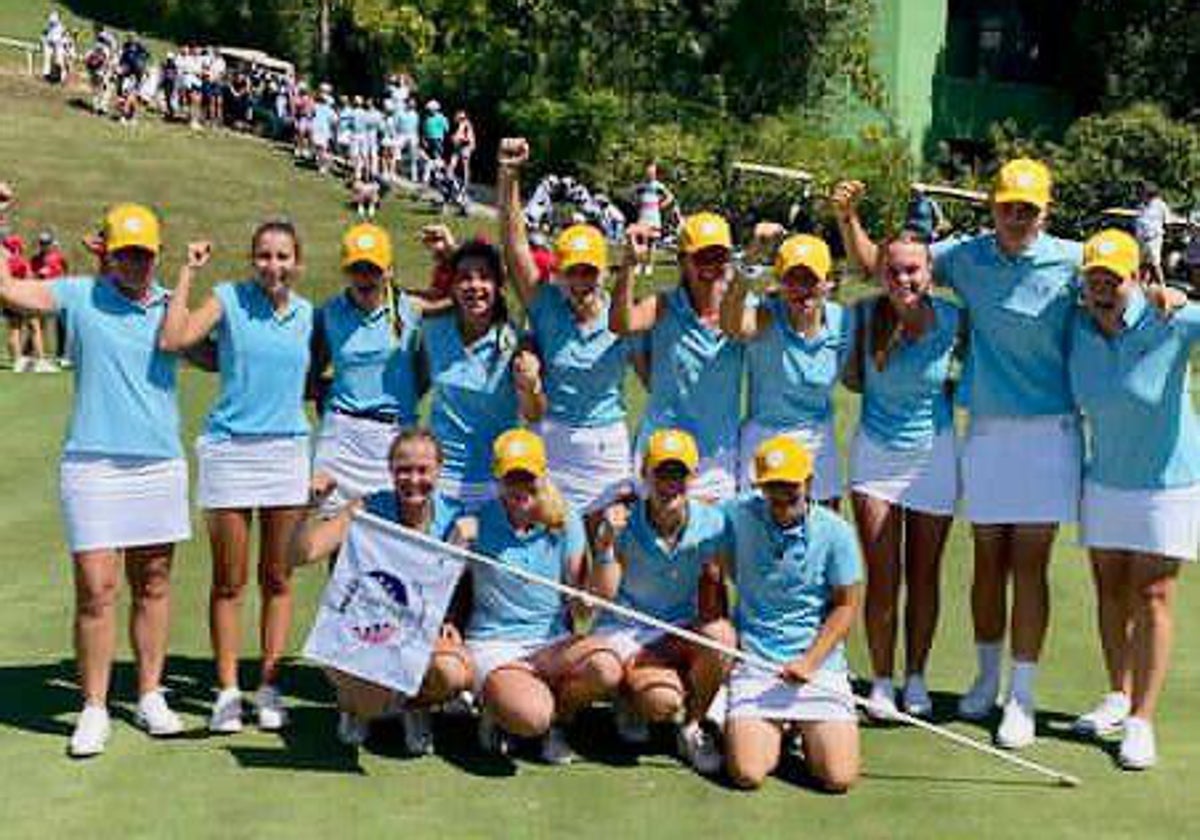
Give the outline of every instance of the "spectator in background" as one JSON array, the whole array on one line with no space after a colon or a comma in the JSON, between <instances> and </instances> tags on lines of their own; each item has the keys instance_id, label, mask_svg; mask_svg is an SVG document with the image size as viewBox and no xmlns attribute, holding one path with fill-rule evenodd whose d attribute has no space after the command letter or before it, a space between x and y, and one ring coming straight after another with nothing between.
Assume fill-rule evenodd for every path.
<instances>
[{"instance_id":1,"label":"spectator in background","mask_svg":"<svg viewBox=\"0 0 1200 840\"><path fill-rule=\"evenodd\" d=\"M937 202L920 188L913 186L908 204L904 228L913 233L925 243L930 244L936 241L945 222L944 214Z\"/></svg>"},{"instance_id":2,"label":"spectator in background","mask_svg":"<svg viewBox=\"0 0 1200 840\"><path fill-rule=\"evenodd\" d=\"M458 110L455 115L455 124L452 139L452 156L450 165L452 174L461 173L462 187L464 191L470 187L470 164L476 145L476 136L473 124L465 110Z\"/></svg>"},{"instance_id":3,"label":"spectator in background","mask_svg":"<svg viewBox=\"0 0 1200 840\"><path fill-rule=\"evenodd\" d=\"M1165 280L1163 265L1163 250L1167 221L1170 215L1169 207L1162 198L1158 186L1151 182L1143 182L1141 189L1141 202L1135 224L1135 234L1141 248L1142 267L1147 281L1161 285Z\"/></svg>"},{"instance_id":4,"label":"spectator in background","mask_svg":"<svg viewBox=\"0 0 1200 840\"><path fill-rule=\"evenodd\" d=\"M17 309L5 307L3 311L7 324L7 340L13 373L44 372L45 355L39 320ZM0 231L0 256L7 256L8 273L15 280L29 279L31 275L30 263L26 257L24 240L20 236L7 231ZM26 349L32 345L33 357L26 355Z\"/></svg>"},{"instance_id":5,"label":"spectator in background","mask_svg":"<svg viewBox=\"0 0 1200 840\"><path fill-rule=\"evenodd\" d=\"M65 255L57 242L53 232L46 230L38 236L38 248L30 260L30 274L36 279L47 282L64 277L68 274L68 265ZM67 360L65 323L62 314L52 315L30 316L38 322L44 352L46 339L52 319L54 323L56 339L55 350L60 366ZM35 372L51 372L56 368L43 351L42 355L35 363Z\"/></svg>"},{"instance_id":6,"label":"spectator in background","mask_svg":"<svg viewBox=\"0 0 1200 840\"><path fill-rule=\"evenodd\" d=\"M1200 211L1193 211L1189 221L1189 238L1184 260L1186 268L1188 284L1187 293L1193 299L1200 298Z\"/></svg>"},{"instance_id":7,"label":"spectator in background","mask_svg":"<svg viewBox=\"0 0 1200 840\"><path fill-rule=\"evenodd\" d=\"M407 159L409 181L416 182L421 178L420 120L420 116L414 100L408 99L403 101L394 116L397 136L396 162L399 167L402 159Z\"/></svg>"},{"instance_id":8,"label":"spectator in background","mask_svg":"<svg viewBox=\"0 0 1200 840\"><path fill-rule=\"evenodd\" d=\"M445 141L450 129L449 121L441 111L440 103L434 98L426 104L426 115L422 128L423 137L426 153L431 160L444 161L445 157Z\"/></svg>"},{"instance_id":9,"label":"spectator in background","mask_svg":"<svg viewBox=\"0 0 1200 840\"><path fill-rule=\"evenodd\" d=\"M638 224L645 229L649 237L648 245L649 249L645 262L638 267L638 272L649 276L653 274L653 256L655 244L662 238L664 213L675 203L674 195L659 179L659 172L657 162L652 160L647 163L645 170L645 181L633 188L638 215Z\"/></svg>"},{"instance_id":10,"label":"spectator in background","mask_svg":"<svg viewBox=\"0 0 1200 840\"><path fill-rule=\"evenodd\" d=\"M43 63L43 77L46 81L56 84L65 83L66 49L66 42L69 37L57 11L50 11L41 40Z\"/></svg>"}]
</instances>

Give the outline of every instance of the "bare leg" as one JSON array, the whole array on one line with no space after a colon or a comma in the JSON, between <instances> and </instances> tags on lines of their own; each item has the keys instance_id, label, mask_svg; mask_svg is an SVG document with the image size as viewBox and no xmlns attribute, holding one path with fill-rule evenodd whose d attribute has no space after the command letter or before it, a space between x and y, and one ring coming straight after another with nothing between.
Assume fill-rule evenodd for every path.
<instances>
[{"instance_id":1,"label":"bare leg","mask_svg":"<svg viewBox=\"0 0 1200 840\"><path fill-rule=\"evenodd\" d=\"M261 600L260 639L262 654L262 685L273 685L277 680L279 663L286 649L292 614L291 570L287 555L287 549L295 530L302 521L306 513L303 507L264 509L260 511L261 534L258 573Z\"/></svg>"},{"instance_id":2,"label":"bare leg","mask_svg":"<svg viewBox=\"0 0 1200 840\"><path fill-rule=\"evenodd\" d=\"M213 564L213 572L210 599L210 635L216 661L216 673L219 689L237 688L237 667L240 648L240 616L242 597L248 574L249 535L252 513L248 510L225 509L209 511L208 522Z\"/></svg>"},{"instance_id":3,"label":"bare leg","mask_svg":"<svg viewBox=\"0 0 1200 840\"><path fill-rule=\"evenodd\" d=\"M737 787L745 789L758 789L766 778L778 765L781 751L782 737L781 727L774 721L744 717L730 719L727 723L725 732L726 766L731 779Z\"/></svg>"},{"instance_id":4,"label":"bare leg","mask_svg":"<svg viewBox=\"0 0 1200 840\"><path fill-rule=\"evenodd\" d=\"M940 610L940 570L946 542L952 522L952 517L907 511L906 515L905 536L906 593L905 598L905 662L907 674L924 674L937 626Z\"/></svg>"},{"instance_id":5,"label":"bare leg","mask_svg":"<svg viewBox=\"0 0 1200 840\"><path fill-rule=\"evenodd\" d=\"M894 671L894 653L897 625L897 606L901 577L901 529L904 511L888 502L855 492L852 499L860 541L862 545L867 568L867 587L864 611L864 617L873 673L876 678L892 678Z\"/></svg>"},{"instance_id":6,"label":"bare leg","mask_svg":"<svg viewBox=\"0 0 1200 840\"><path fill-rule=\"evenodd\" d=\"M74 570L76 603L74 628L76 655L84 704L106 705L115 647L116 627L116 599L119 582L119 553L112 550L96 550L76 553L74 557Z\"/></svg>"},{"instance_id":7,"label":"bare leg","mask_svg":"<svg viewBox=\"0 0 1200 840\"><path fill-rule=\"evenodd\" d=\"M160 686L168 648L170 605L170 586L169 581L174 545L169 544L127 549L126 554L126 574L132 592L133 604L130 616L130 636L137 664L139 696L157 690Z\"/></svg>"},{"instance_id":8,"label":"bare leg","mask_svg":"<svg viewBox=\"0 0 1200 840\"><path fill-rule=\"evenodd\" d=\"M1180 562L1155 555L1140 555L1131 569L1131 593L1136 602L1132 635L1133 671L1132 716L1149 721L1153 718L1166 677L1173 634L1172 611Z\"/></svg>"}]
</instances>

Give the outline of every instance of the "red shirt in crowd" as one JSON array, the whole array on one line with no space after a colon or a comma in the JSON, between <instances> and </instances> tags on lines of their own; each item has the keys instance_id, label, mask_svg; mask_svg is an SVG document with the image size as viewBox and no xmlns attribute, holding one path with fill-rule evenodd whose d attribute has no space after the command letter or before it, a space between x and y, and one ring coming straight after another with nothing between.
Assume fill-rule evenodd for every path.
<instances>
[{"instance_id":1,"label":"red shirt in crowd","mask_svg":"<svg viewBox=\"0 0 1200 840\"><path fill-rule=\"evenodd\" d=\"M48 250L37 252L31 260L30 267L34 276L41 280L51 280L65 276L68 272L68 265L64 254L58 247L52 247Z\"/></svg>"}]
</instances>

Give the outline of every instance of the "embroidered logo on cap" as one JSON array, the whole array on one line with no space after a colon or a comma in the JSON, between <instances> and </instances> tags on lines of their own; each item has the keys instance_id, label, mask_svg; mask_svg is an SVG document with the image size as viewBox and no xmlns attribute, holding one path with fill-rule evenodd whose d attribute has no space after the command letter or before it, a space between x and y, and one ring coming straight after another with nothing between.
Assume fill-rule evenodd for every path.
<instances>
[{"instance_id":1,"label":"embroidered logo on cap","mask_svg":"<svg viewBox=\"0 0 1200 840\"><path fill-rule=\"evenodd\" d=\"M1031 188L1035 185L1036 179L1034 174L1028 171L1018 172L1014 179L1015 184L1019 187L1024 188Z\"/></svg>"},{"instance_id":2,"label":"embroidered logo on cap","mask_svg":"<svg viewBox=\"0 0 1200 840\"><path fill-rule=\"evenodd\" d=\"M767 467L774 469L778 469L784 465L786 458L785 454L781 451L776 450L767 453L765 460Z\"/></svg>"},{"instance_id":3,"label":"embroidered logo on cap","mask_svg":"<svg viewBox=\"0 0 1200 840\"><path fill-rule=\"evenodd\" d=\"M124 220L123 225L124 230L128 233L135 234L141 232L143 226L141 218L131 217Z\"/></svg>"},{"instance_id":4,"label":"embroidered logo on cap","mask_svg":"<svg viewBox=\"0 0 1200 840\"><path fill-rule=\"evenodd\" d=\"M374 236L370 234L364 234L359 236L356 243L358 248L364 250L368 250L374 248L376 244L376 241Z\"/></svg>"},{"instance_id":5,"label":"embroidered logo on cap","mask_svg":"<svg viewBox=\"0 0 1200 840\"><path fill-rule=\"evenodd\" d=\"M1101 256L1109 256L1117 252L1118 248L1117 243L1110 240L1100 242L1096 246L1096 253Z\"/></svg>"},{"instance_id":6,"label":"embroidered logo on cap","mask_svg":"<svg viewBox=\"0 0 1200 840\"><path fill-rule=\"evenodd\" d=\"M570 246L572 250L580 252L587 251L590 243L587 237L583 235L580 235L573 238L570 243Z\"/></svg>"},{"instance_id":7,"label":"embroidered logo on cap","mask_svg":"<svg viewBox=\"0 0 1200 840\"><path fill-rule=\"evenodd\" d=\"M683 448L683 442L679 437L671 435L665 438L662 444L662 448L667 452L680 452Z\"/></svg>"},{"instance_id":8,"label":"embroidered logo on cap","mask_svg":"<svg viewBox=\"0 0 1200 840\"><path fill-rule=\"evenodd\" d=\"M528 445L522 441L514 441L509 444L507 453L509 457L518 457L527 454L528 450Z\"/></svg>"}]
</instances>

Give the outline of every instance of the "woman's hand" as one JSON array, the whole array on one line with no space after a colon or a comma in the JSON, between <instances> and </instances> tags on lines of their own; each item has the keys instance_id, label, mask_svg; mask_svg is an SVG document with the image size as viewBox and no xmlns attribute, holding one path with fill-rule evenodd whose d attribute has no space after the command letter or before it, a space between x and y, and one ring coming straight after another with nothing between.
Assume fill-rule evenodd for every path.
<instances>
[{"instance_id":1,"label":"woman's hand","mask_svg":"<svg viewBox=\"0 0 1200 840\"><path fill-rule=\"evenodd\" d=\"M830 200L839 219L845 220L857 213L857 206L860 199L866 192L866 186L862 181L854 180L842 180L835 185L830 196Z\"/></svg>"},{"instance_id":2,"label":"woman's hand","mask_svg":"<svg viewBox=\"0 0 1200 840\"><path fill-rule=\"evenodd\" d=\"M634 224L626 227L623 263L627 268L647 263L650 258L651 246L654 236L654 231L650 226L642 224Z\"/></svg>"},{"instance_id":3,"label":"woman's hand","mask_svg":"<svg viewBox=\"0 0 1200 840\"><path fill-rule=\"evenodd\" d=\"M457 520L451 530L447 542L460 548L469 548L478 539L478 519L472 516L467 516Z\"/></svg>"},{"instance_id":4,"label":"woman's hand","mask_svg":"<svg viewBox=\"0 0 1200 840\"><path fill-rule=\"evenodd\" d=\"M536 394L540 392L542 387L541 376L541 362L535 354L527 350L517 352L513 360L513 368L514 384L517 389L526 393Z\"/></svg>"},{"instance_id":5,"label":"woman's hand","mask_svg":"<svg viewBox=\"0 0 1200 840\"><path fill-rule=\"evenodd\" d=\"M528 162L530 155L529 144L525 138L502 138L498 153L498 164L503 169L518 169Z\"/></svg>"},{"instance_id":6,"label":"woman's hand","mask_svg":"<svg viewBox=\"0 0 1200 840\"><path fill-rule=\"evenodd\" d=\"M187 249L186 265L189 270L195 271L204 267L210 262L212 253L212 244L208 241L196 241L188 244Z\"/></svg>"}]
</instances>

